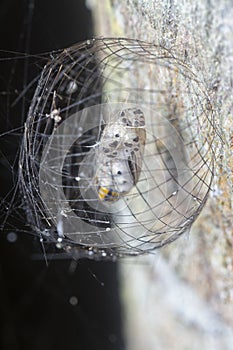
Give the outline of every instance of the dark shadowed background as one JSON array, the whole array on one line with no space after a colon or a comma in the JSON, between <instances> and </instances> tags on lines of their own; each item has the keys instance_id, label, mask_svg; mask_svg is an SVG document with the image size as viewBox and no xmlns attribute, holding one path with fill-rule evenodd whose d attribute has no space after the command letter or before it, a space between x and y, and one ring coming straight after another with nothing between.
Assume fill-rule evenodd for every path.
<instances>
[{"instance_id":1,"label":"dark shadowed background","mask_svg":"<svg viewBox=\"0 0 233 350\"><path fill-rule=\"evenodd\" d=\"M81 260L76 265L67 259L50 260L47 267L41 247L34 235L24 233L24 216L18 221L16 213L10 208L8 223L0 234L0 317L1 321L0 348L5 350L70 349L88 350L93 349L120 350L124 348L121 326L121 311L119 297L119 287L116 263ZM39 59L38 54L66 47L92 36L93 32L91 13L85 6L85 1L67 0L1 0L0 5L0 47L1 51L0 72L0 133L22 126L25 119L35 84L26 92L26 87L41 70L46 61ZM12 185L17 179L17 158L20 142L20 133L16 132L0 138L1 146L0 161L1 213L1 224L5 217L2 210L7 210L7 202L13 201L13 208L18 206L18 200L13 200ZM15 52L25 52L36 57L19 55ZM24 89L22 98L16 99ZM36 254L42 258L33 259Z\"/></svg>"}]
</instances>

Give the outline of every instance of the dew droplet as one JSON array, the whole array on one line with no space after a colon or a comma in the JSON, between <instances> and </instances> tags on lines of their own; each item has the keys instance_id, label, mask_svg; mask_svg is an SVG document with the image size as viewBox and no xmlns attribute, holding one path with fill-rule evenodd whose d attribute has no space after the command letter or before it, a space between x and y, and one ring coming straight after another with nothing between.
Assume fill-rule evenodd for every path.
<instances>
[{"instance_id":1,"label":"dew droplet","mask_svg":"<svg viewBox=\"0 0 233 350\"><path fill-rule=\"evenodd\" d=\"M7 237L8 242L12 243L16 242L17 238L18 238L17 234L14 232L10 232L9 234L8 232L6 239Z\"/></svg>"},{"instance_id":2,"label":"dew droplet","mask_svg":"<svg viewBox=\"0 0 233 350\"><path fill-rule=\"evenodd\" d=\"M69 302L72 306L76 306L78 304L78 300L76 296L71 296L69 300Z\"/></svg>"},{"instance_id":3,"label":"dew droplet","mask_svg":"<svg viewBox=\"0 0 233 350\"><path fill-rule=\"evenodd\" d=\"M68 94L72 94L72 93L76 92L78 87L76 82L74 81L70 81L67 87L66 93Z\"/></svg>"}]
</instances>

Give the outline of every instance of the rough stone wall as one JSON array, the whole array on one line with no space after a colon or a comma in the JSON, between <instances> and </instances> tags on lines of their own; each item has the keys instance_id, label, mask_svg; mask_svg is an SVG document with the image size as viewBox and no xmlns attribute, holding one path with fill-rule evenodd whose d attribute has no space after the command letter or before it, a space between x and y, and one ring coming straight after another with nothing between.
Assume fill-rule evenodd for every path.
<instances>
[{"instance_id":1,"label":"rough stone wall","mask_svg":"<svg viewBox=\"0 0 233 350\"><path fill-rule=\"evenodd\" d=\"M148 350L161 349L233 349L233 221L232 204L233 134L232 82L233 62L233 2L226 0L197 0L193 1L173 0L106 0L102 1L87 0L95 15L96 36L117 36L142 39L162 45L172 50L174 54L184 58L207 88L216 113L215 161L215 177L207 204L190 231L176 242L152 255L133 260L121 261L122 276L122 296L125 307L125 323L129 350L138 350L143 348Z\"/></svg>"}]
</instances>

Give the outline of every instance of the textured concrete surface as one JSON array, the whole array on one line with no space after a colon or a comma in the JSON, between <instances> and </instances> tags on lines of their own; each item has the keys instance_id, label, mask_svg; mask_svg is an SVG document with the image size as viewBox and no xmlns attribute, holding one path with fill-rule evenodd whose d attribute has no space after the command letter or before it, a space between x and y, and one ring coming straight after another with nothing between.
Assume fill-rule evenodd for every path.
<instances>
[{"instance_id":1,"label":"textured concrete surface","mask_svg":"<svg viewBox=\"0 0 233 350\"><path fill-rule=\"evenodd\" d=\"M161 349L193 350L198 349L233 349L233 256L232 169L233 165L232 154L233 141L232 90L233 52L233 2L225 0L170 1L154 0L107 0L103 1L87 0L88 5L94 10L97 36L119 36L142 39L164 46L186 61L208 90L216 115L216 122L213 147L215 155L215 177L207 204L190 231L176 242L150 256L122 261L121 265L122 275L122 299L125 306L125 327L129 350L138 350L143 348L148 350Z\"/></svg>"}]
</instances>

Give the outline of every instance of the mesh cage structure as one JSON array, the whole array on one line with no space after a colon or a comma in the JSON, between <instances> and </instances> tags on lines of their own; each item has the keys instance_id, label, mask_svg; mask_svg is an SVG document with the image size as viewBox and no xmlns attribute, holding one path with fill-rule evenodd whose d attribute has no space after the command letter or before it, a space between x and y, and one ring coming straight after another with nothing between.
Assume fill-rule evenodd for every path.
<instances>
[{"instance_id":1,"label":"mesh cage structure","mask_svg":"<svg viewBox=\"0 0 233 350\"><path fill-rule=\"evenodd\" d=\"M26 122L19 160L19 181L27 217L32 228L47 245L57 243L74 257L112 258L126 255L137 255L152 251L175 240L190 227L206 202L213 175L214 153L212 145L214 137L214 114L208 92L188 65L165 48L141 41L119 38L96 38L71 47L55 55L44 68L32 101ZM122 117L133 111L141 115L145 123L141 126L124 124ZM127 190L118 191L120 185L127 183L127 177L134 180ZM116 139L122 132L121 148ZM138 144L132 145L131 135Z\"/></svg>"}]
</instances>

